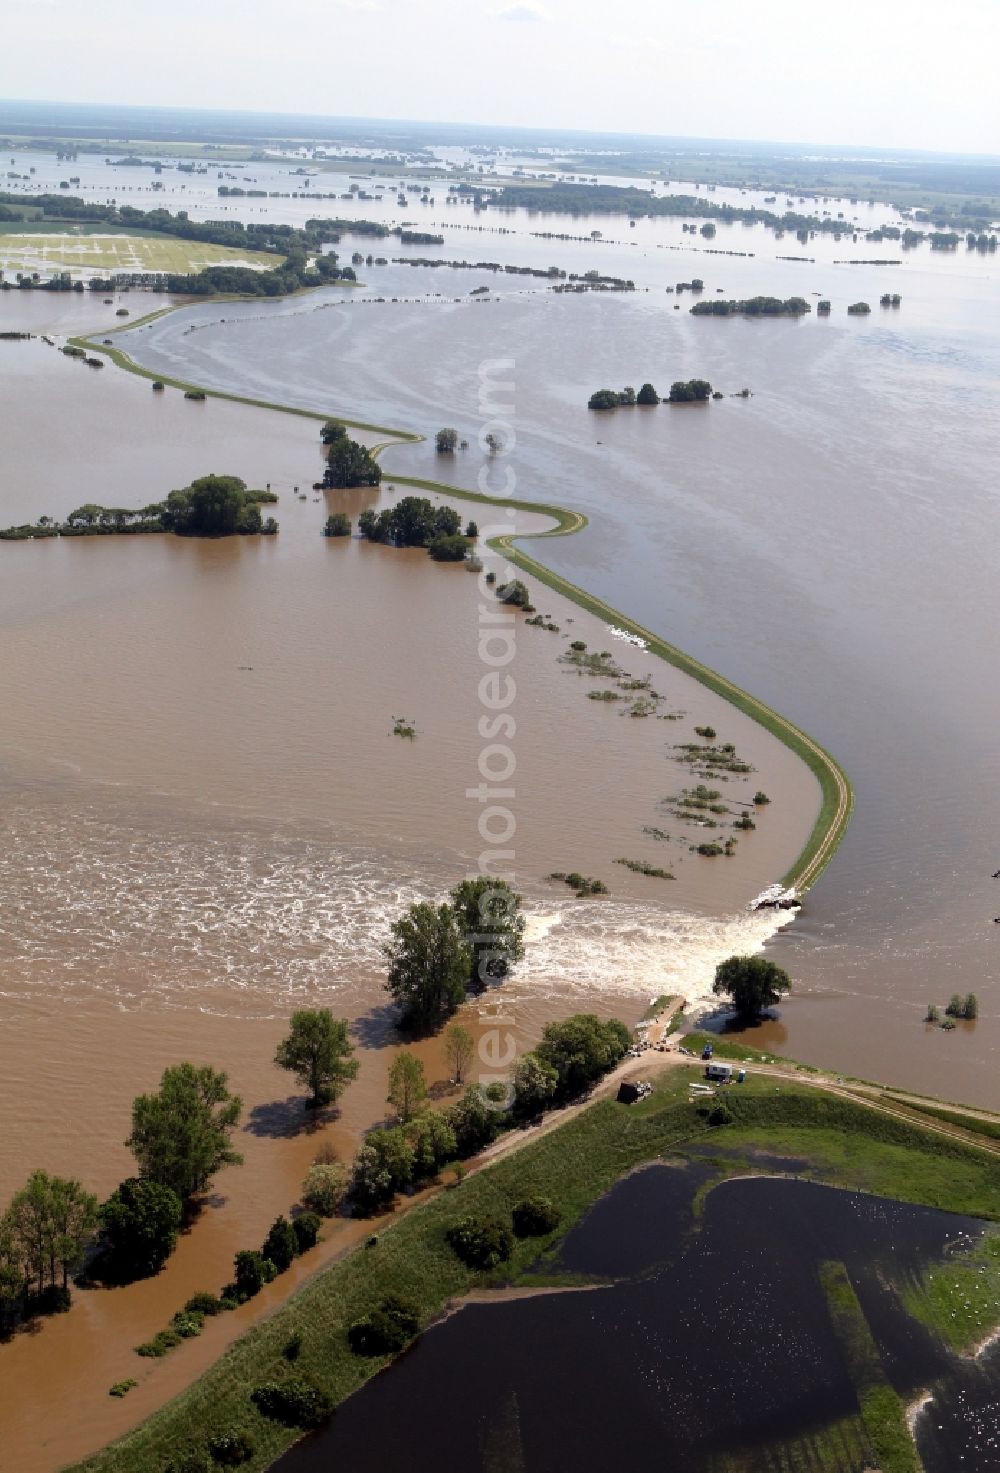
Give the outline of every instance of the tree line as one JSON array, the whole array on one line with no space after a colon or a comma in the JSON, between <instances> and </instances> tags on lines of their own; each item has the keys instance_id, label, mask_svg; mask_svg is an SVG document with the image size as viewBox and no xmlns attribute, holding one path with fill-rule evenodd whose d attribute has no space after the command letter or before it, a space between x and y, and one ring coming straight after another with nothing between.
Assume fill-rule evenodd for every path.
<instances>
[{"instance_id":1,"label":"tree line","mask_svg":"<svg viewBox=\"0 0 1000 1473\"><path fill-rule=\"evenodd\" d=\"M655 406L661 402L661 397L652 383L647 382L642 385L638 392L631 386L625 386L622 390L600 389L591 394L588 404L588 409L602 411L620 407ZM698 378L687 381L675 381L671 386L668 394L662 402L675 403L702 401L714 396L721 399L722 393L714 393L710 382Z\"/></svg>"},{"instance_id":2,"label":"tree line","mask_svg":"<svg viewBox=\"0 0 1000 1473\"><path fill-rule=\"evenodd\" d=\"M172 533L180 536L215 537L234 535L274 535L279 529L274 517L262 518L260 503L274 503L279 498L269 490L249 489L240 477L214 474L195 479L188 487L171 491L164 501L133 509L108 507L89 502L71 511L62 522L44 515L37 522L0 529L0 540L27 540L52 537L70 537Z\"/></svg>"}]
</instances>

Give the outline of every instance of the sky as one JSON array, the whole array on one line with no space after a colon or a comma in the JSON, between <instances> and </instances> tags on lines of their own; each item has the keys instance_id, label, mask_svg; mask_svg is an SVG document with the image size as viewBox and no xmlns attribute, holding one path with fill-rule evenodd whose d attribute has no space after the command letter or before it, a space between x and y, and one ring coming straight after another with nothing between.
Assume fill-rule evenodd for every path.
<instances>
[{"instance_id":1,"label":"sky","mask_svg":"<svg viewBox=\"0 0 1000 1473\"><path fill-rule=\"evenodd\" d=\"M740 138L987 153L1000 153L1000 113L994 69L1000 33L1000 0L844 0L821 6L810 0L631 1L621 6L590 0L280 0L173 0L3 0L0 98L248 109L725 138Z\"/></svg>"}]
</instances>

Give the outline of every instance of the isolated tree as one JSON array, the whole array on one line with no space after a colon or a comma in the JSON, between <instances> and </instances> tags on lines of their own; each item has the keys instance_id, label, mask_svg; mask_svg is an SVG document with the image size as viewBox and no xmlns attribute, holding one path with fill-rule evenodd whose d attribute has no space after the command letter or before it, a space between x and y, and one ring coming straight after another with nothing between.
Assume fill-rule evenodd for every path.
<instances>
[{"instance_id":1,"label":"isolated tree","mask_svg":"<svg viewBox=\"0 0 1000 1473\"><path fill-rule=\"evenodd\" d=\"M559 1078L556 1068L532 1051L525 1054L516 1063L513 1074L514 1104L517 1113L533 1117L551 1102L557 1090Z\"/></svg>"},{"instance_id":2,"label":"isolated tree","mask_svg":"<svg viewBox=\"0 0 1000 1473\"><path fill-rule=\"evenodd\" d=\"M157 1272L173 1250L182 1221L183 1205L180 1196L171 1188L155 1181L132 1177L122 1182L100 1209L100 1218L107 1244L111 1268L116 1278L129 1279L143 1277Z\"/></svg>"},{"instance_id":3,"label":"isolated tree","mask_svg":"<svg viewBox=\"0 0 1000 1473\"><path fill-rule=\"evenodd\" d=\"M463 940L452 909L446 904L435 907L427 903L411 905L407 914L395 922L391 929L391 940L383 947L388 963L387 990L402 1010L402 1020L407 1027L425 1029L436 1027L463 1002L471 965L471 950Z\"/></svg>"},{"instance_id":4,"label":"isolated tree","mask_svg":"<svg viewBox=\"0 0 1000 1473\"><path fill-rule=\"evenodd\" d=\"M773 962L761 956L733 956L717 965L712 991L717 995L730 996L736 1013L743 1019L755 1019L764 1009L779 1003L782 994L790 990L791 982L787 973Z\"/></svg>"},{"instance_id":5,"label":"isolated tree","mask_svg":"<svg viewBox=\"0 0 1000 1473\"><path fill-rule=\"evenodd\" d=\"M456 921L472 954L469 981L471 988L482 990L491 981L502 979L524 954L523 937L525 922L521 912L521 898L505 880L482 876L462 881L450 893Z\"/></svg>"},{"instance_id":6,"label":"isolated tree","mask_svg":"<svg viewBox=\"0 0 1000 1473\"><path fill-rule=\"evenodd\" d=\"M647 382L642 385L636 397L636 403L639 405L657 405L660 401L660 397L652 384Z\"/></svg>"},{"instance_id":7,"label":"isolated tree","mask_svg":"<svg viewBox=\"0 0 1000 1473\"><path fill-rule=\"evenodd\" d=\"M324 485L328 487L341 488L360 486L378 486L382 477L381 469L369 450L358 442L345 436L336 438L330 445L326 470L324 474Z\"/></svg>"},{"instance_id":8,"label":"isolated tree","mask_svg":"<svg viewBox=\"0 0 1000 1473\"><path fill-rule=\"evenodd\" d=\"M358 1062L353 1056L354 1048L348 1036L347 1019L335 1019L329 1009L296 1011L292 1016L289 1035L278 1044L274 1061L279 1067L289 1070L310 1092L309 1106L315 1108L335 1101L349 1082L357 1078Z\"/></svg>"},{"instance_id":9,"label":"isolated tree","mask_svg":"<svg viewBox=\"0 0 1000 1473\"><path fill-rule=\"evenodd\" d=\"M456 450L459 438L456 430L452 428L441 428L435 436L435 444L437 453L452 453Z\"/></svg>"},{"instance_id":10,"label":"isolated tree","mask_svg":"<svg viewBox=\"0 0 1000 1473\"><path fill-rule=\"evenodd\" d=\"M402 1124L407 1124L419 1111L427 1096L427 1088L423 1064L413 1053L399 1052L389 1069L389 1085L388 1100L395 1110Z\"/></svg>"},{"instance_id":11,"label":"isolated tree","mask_svg":"<svg viewBox=\"0 0 1000 1473\"><path fill-rule=\"evenodd\" d=\"M226 1074L206 1066L198 1068L187 1062L164 1071L158 1093L136 1097L132 1109L132 1131L126 1142L138 1162L141 1176L170 1187L183 1200L205 1189L214 1174L224 1165L242 1163L242 1156L231 1147L231 1133L239 1121L243 1105L240 1098L230 1094Z\"/></svg>"},{"instance_id":12,"label":"isolated tree","mask_svg":"<svg viewBox=\"0 0 1000 1473\"><path fill-rule=\"evenodd\" d=\"M474 1042L471 1033L460 1024L454 1023L447 1028L445 1035L445 1055L455 1083L461 1084L474 1055Z\"/></svg>"}]
</instances>

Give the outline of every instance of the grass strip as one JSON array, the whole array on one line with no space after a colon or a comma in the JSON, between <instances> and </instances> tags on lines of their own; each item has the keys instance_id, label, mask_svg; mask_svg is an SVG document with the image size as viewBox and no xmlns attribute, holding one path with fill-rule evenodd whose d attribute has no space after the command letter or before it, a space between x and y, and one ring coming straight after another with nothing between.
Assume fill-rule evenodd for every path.
<instances>
[{"instance_id":1,"label":"grass strip","mask_svg":"<svg viewBox=\"0 0 1000 1473\"><path fill-rule=\"evenodd\" d=\"M505 1214L520 1198L536 1192L558 1201L564 1214L558 1231L563 1234L596 1200L632 1168L710 1137L723 1144L808 1156L814 1170L831 1183L919 1201L1000 1217L1000 1186L993 1163L972 1148L819 1091L784 1084L776 1092L769 1081L749 1082L733 1105L736 1123L713 1131L685 1097L688 1075L678 1070L660 1084L649 1099L631 1107L604 1101L404 1214L379 1233L375 1247L361 1247L319 1273L272 1316L249 1331L198 1381L132 1433L77 1467L83 1473L163 1473L171 1458L188 1449L203 1450L208 1438L227 1431L243 1431L256 1447L246 1468L252 1473L265 1469L298 1434L262 1418L249 1399L254 1387L288 1370L282 1349L298 1334L302 1339L295 1370L313 1375L339 1403L386 1363L353 1356L346 1343L346 1327L392 1292L417 1302L426 1323L467 1290L498 1283L500 1274L477 1275L465 1269L445 1243L446 1229L465 1214ZM538 1240L519 1245L501 1277L514 1279L537 1260ZM719 1167L722 1174L746 1171L742 1158Z\"/></svg>"},{"instance_id":2,"label":"grass strip","mask_svg":"<svg viewBox=\"0 0 1000 1473\"><path fill-rule=\"evenodd\" d=\"M843 1262L826 1262L820 1265L819 1274L834 1330L844 1352L852 1382L857 1393L862 1422L870 1439L880 1473L920 1473L916 1452L907 1424L902 1400L887 1380L879 1352Z\"/></svg>"}]
</instances>

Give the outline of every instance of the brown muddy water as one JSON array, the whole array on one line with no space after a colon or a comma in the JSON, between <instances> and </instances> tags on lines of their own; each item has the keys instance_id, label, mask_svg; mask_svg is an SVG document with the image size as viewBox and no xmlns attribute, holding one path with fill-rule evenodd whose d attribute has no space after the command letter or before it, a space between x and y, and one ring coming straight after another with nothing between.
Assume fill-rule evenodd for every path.
<instances>
[{"instance_id":1,"label":"brown muddy water","mask_svg":"<svg viewBox=\"0 0 1000 1473\"><path fill-rule=\"evenodd\" d=\"M346 412L365 410L383 422L431 432L444 419L475 436L484 365L504 360L513 391L518 491L586 511L588 530L544 547L548 564L767 700L835 753L854 782L858 805L844 844L798 921L773 942L772 955L794 975L795 993L758 1041L810 1062L996 1108L998 1058L1000 854L992 805L1000 759L994 668L998 604L993 534L997 507L994 470L1000 450L1000 285L995 256L809 241L809 260L775 260L794 248L757 230L727 229L723 244L758 253L738 260L679 247L680 224L641 223L636 245L534 239L528 230L620 229L620 224L540 216L501 238L452 232L434 254L614 271L636 279L634 296L559 296L516 277L395 266L371 273L370 294L443 292L443 300L332 303L331 298L237 309L195 306L129 336L144 365L247 392L278 391L285 401L316 406L331 395L325 363L345 364L334 389ZM764 293L831 298L833 316L771 321L690 317L688 298L666 288L696 272L704 276L706 298ZM596 415L585 408L594 388L652 381L660 388L697 374L731 395L749 386L752 399ZM927 1001L943 1004L954 991L980 995L979 1023L950 1035L922 1027ZM387 452L386 470L441 470L430 444ZM475 486L483 461L473 450L447 469L460 483ZM873 255L894 263L881 268L838 263L838 257ZM845 305L861 298L874 306L869 318L847 317ZM877 305L885 290L902 292L898 311ZM478 285L490 286L489 306L467 297Z\"/></svg>"},{"instance_id":2,"label":"brown muddy water","mask_svg":"<svg viewBox=\"0 0 1000 1473\"><path fill-rule=\"evenodd\" d=\"M479 863L479 803L465 794L480 783L480 603L492 615L474 576L417 554L320 536L327 510L373 505L377 492L313 493L321 467L316 422L218 401L196 404L110 367L96 372L35 341L3 344L1 522L64 514L83 500L139 506L207 471L230 472L280 491L278 538L195 543L161 536L0 544L0 885L0 1006L6 1063L0 1079L0 1198L6 1199L34 1166L75 1175L103 1195L128 1171L129 1101L181 1057L226 1068L245 1101L244 1166L223 1172L208 1205L161 1276L124 1290L78 1292L73 1311L2 1348L5 1445L19 1470L50 1469L120 1432L185 1384L280 1291L157 1364L131 1354L194 1290L224 1283L235 1249L259 1242L277 1212L289 1208L316 1147L288 1078L269 1062L292 1007L327 1004L353 1021L362 1073L323 1132L348 1159L363 1129L382 1118L393 1037L380 951L390 923L412 899L438 897ZM547 1019L583 1007L635 1017L651 996L681 986L704 989L720 956L763 943L776 921L745 914L745 901L788 866L808 834L819 802L815 779L772 738L699 686L620 641L592 617L541 589L536 600L560 632L516 626L512 868L528 909L528 956L503 997L519 1047L529 1045ZM731 859L702 860L688 845L715 832L682 825L662 801L697 781L674 750L708 723L754 767L719 784L734 819L760 786L774 798ZM653 716L635 720L587 693L605 685L562 662L572 638L611 654L635 678L650 673L662 700ZM575 868L610 885L608 900L580 901L546 875ZM613 863L624 856L670 868L674 881L645 877ZM132 1374L142 1383L123 1403L107 1398L109 1384ZM438 1045L424 1045L431 1080L445 1080ZM395 715L416 724L414 742L391 735ZM341 1225L320 1252L329 1256L351 1238ZM493 509L466 506L485 529ZM525 515L516 526L531 531L547 522Z\"/></svg>"}]
</instances>

